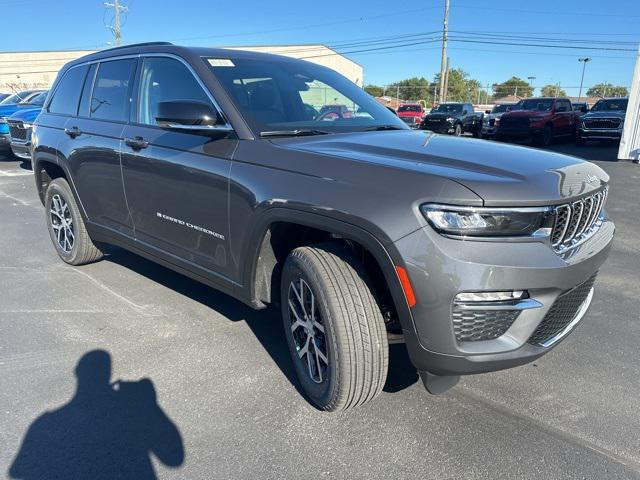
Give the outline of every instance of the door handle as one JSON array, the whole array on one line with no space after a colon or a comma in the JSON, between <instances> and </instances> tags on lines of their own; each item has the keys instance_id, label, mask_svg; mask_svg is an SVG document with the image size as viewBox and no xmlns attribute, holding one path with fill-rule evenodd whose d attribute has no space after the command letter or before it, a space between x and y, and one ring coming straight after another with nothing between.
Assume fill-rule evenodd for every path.
<instances>
[{"instance_id":1,"label":"door handle","mask_svg":"<svg viewBox=\"0 0 640 480\"><path fill-rule=\"evenodd\" d=\"M125 144L132 148L134 150L140 150L148 147L149 146L149 142L145 140L141 137L137 136L133 138L125 138Z\"/></svg>"},{"instance_id":2,"label":"door handle","mask_svg":"<svg viewBox=\"0 0 640 480\"><path fill-rule=\"evenodd\" d=\"M82 132L77 126L73 126L73 127L64 129L64 132L73 139L82 134Z\"/></svg>"}]
</instances>

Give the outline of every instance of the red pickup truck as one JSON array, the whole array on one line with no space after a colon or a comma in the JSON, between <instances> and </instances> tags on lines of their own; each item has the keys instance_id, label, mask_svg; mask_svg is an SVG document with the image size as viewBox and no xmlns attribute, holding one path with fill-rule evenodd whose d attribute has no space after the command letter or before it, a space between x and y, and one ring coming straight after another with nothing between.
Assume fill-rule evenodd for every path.
<instances>
[{"instance_id":1,"label":"red pickup truck","mask_svg":"<svg viewBox=\"0 0 640 480\"><path fill-rule=\"evenodd\" d=\"M397 112L398 117L414 129L419 127L426 112L421 104L417 103L405 103L400 105Z\"/></svg>"},{"instance_id":2,"label":"red pickup truck","mask_svg":"<svg viewBox=\"0 0 640 480\"><path fill-rule=\"evenodd\" d=\"M523 99L508 112L504 113L497 123L497 139L504 140L517 138L521 139L530 138L537 145L549 146L555 138L565 136L575 136L576 129L580 118L581 112L573 110L570 100L565 98L557 98L542 97Z\"/></svg>"}]
</instances>

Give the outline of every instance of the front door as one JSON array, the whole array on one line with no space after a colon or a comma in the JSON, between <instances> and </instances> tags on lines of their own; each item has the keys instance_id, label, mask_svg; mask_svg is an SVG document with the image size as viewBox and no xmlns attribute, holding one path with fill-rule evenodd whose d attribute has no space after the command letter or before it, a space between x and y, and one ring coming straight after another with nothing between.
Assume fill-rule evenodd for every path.
<instances>
[{"instance_id":1,"label":"front door","mask_svg":"<svg viewBox=\"0 0 640 480\"><path fill-rule=\"evenodd\" d=\"M238 141L225 135L211 135L200 132L160 127L156 121L158 102L191 101L213 104L210 97L190 69L181 61L173 57L149 56L142 60L137 90L137 108L132 114L131 123L124 128L122 151L123 178L127 201L133 218L136 240L225 277L229 275L228 222L228 180L232 154Z\"/></svg>"}]
</instances>

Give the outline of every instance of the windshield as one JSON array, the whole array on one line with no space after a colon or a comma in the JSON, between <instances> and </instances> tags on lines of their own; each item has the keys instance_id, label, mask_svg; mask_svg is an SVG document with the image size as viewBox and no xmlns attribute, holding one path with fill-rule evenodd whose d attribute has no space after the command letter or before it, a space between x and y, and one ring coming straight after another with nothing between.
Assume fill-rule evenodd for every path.
<instances>
[{"instance_id":1,"label":"windshield","mask_svg":"<svg viewBox=\"0 0 640 480\"><path fill-rule=\"evenodd\" d=\"M592 107L591 111L626 111L628 103L628 99L608 99L606 100L600 100Z\"/></svg>"},{"instance_id":2,"label":"windshield","mask_svg":"<svg viewBox=\"0 0 640 480\"><path fill-rule=\"evenodd\" d=\"M379 104L362 89L332 70L305 62L276 60L234 59L210 59L205 59L215 75L232 98L252 129L259 132L306 130L320 130L332 133L360 131L378 126L392 126L401 129L409 129L406 125L387 109Z\"/></svg>"},{"instance_id":3,"label":"windshield","mask_svg":"<svg viewBox=\"0 0 640 480\"><path fill-rule=\"evenodd\" d=\"M492 113L501 113L509 111L515 109L515 105L507 104L497 104L499 105L495 105L492 111Z\"/></svg>"},{"instance_id":4,"label":"windshield","mask_svg":"<svg viewBox=\"0 0 640 480\"><path fill-rule=\"evenodd\" d=\"M10 95L0 102L0 104L12 104L21 102L22 100L28 96L31 92L21 92L19 93L15 93Z\"/></svg>"},{"instance_id":5,"label":"windshield","mask_svg":"<svg viewBox=\"0 0 640 480\"><path fill-rule=\"evenodd\" d=\"M43 106L46 100L48 92L47 91L39 93L26 102L20 102L22 103L30 105L39 106Z\"/></svg>"},{"instance_id":6,"label":"windshield","mask_svg":"<svg viewBox=\"0 0 640 480\"><path fill-rule=\"evenodd\" d=\"M518 109L523 110L551 111L553 104L553 99L528 99L522 100L517 104Z\"/></svg>"},{"instance_id":7,"label":"windshield","mask_svg":"<svg viewBox=\"0 0 640 480\"><path fill-rule=\"evenodd\" d=\"M455 113L457 113L462 112L463 108L463 104L440 104L433 112Z\"/></svg>"},{"instance_id":8,"label":"windshield","mask_svg":"<svg viewBox=\"0 0 640 480\"><path fill-rule=\"evenodd\" d=\"M401 105L398 110L398 112L421 112L421 106L419 105Z\"/></svg>"}]
</instances>

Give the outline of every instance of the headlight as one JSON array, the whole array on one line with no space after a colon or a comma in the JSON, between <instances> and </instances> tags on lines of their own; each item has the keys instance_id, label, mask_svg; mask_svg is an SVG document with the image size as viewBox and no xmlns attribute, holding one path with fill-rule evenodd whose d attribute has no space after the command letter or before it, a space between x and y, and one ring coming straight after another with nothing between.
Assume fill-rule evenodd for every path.
<instances>
[{"instance_id":1,"label":"headlight","mask_svg":"<svg viewBox=\"0 0 640 480\"><path fill-rule=\"evenodd\" d=\"M451 206L434 204L426 204L421 206L421 211L432 227L441 234L464 237L464 236L491 237L518 237L529 236L542 237L550 235L551 231L553 218L549 207L514 208L483 208Z\"/></svg>"},{"instance_id":2,"label":"headlight","mask_svg":"<svg viewBox=\"0 0 640 480\"><path fill-rule=\"evenodd\" d=\"M456 119L453 117L448 117L446 118L447 122L454 123Z\"/></svg>"},{"instance_id":3,"label":"headlight","mask_svg":"<svg viewBox=\"0 0 640 480\"><path fill-rule=\"evenodd\" d=\"M31 123L23 122L23 128L26 129L32 128L32 124Z\"/></svg>"}]
</instances>

